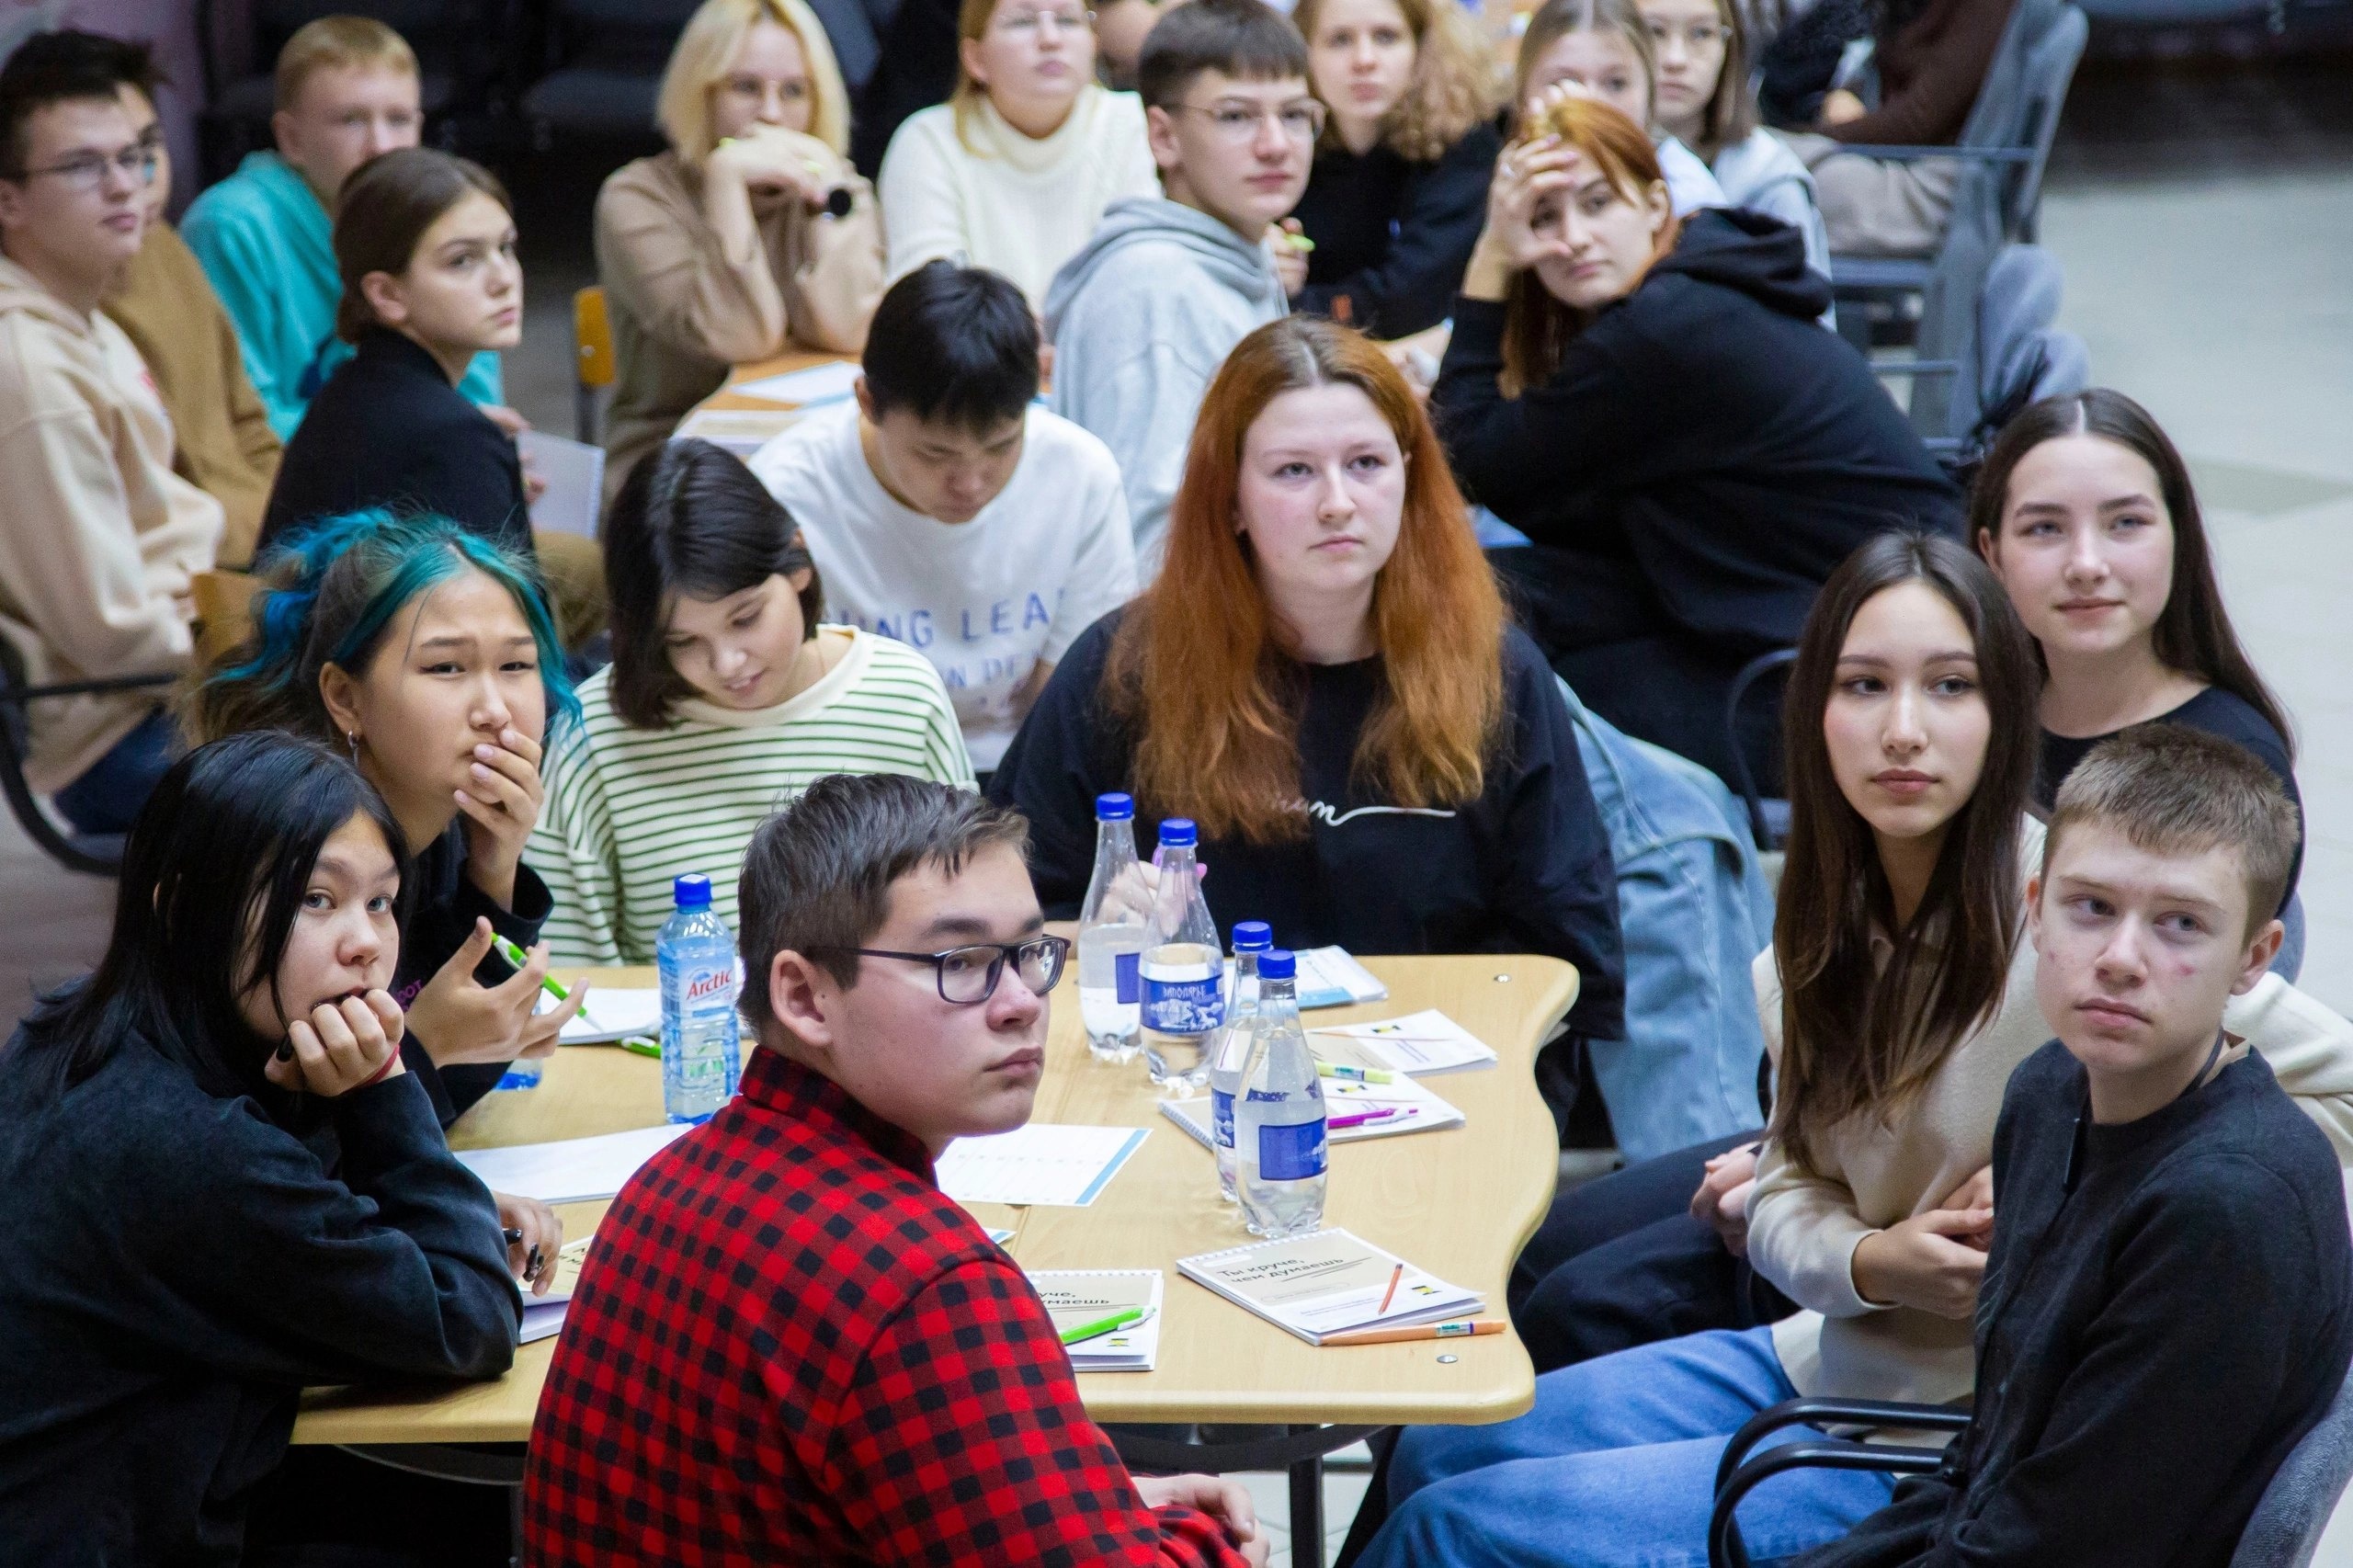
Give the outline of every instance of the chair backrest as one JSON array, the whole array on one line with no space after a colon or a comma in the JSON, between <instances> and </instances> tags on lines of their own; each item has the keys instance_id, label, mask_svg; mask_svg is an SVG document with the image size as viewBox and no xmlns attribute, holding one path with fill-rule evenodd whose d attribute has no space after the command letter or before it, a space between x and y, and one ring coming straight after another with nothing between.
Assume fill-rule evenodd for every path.
<instances>
[{"instance_id":1,"label":"chair backrest","mask_svg":"<svg viewBox=\"0 0 2353 1568\"><path fill-rule=\"evenodd\" d=\"M602 390L612 386L616 376L616 364L604 288L592 285L575 291L573 301L576 383L583 388Z\"/></svg>"},{"instance_id":2,"label":"chair backrest","mask_svg":"<svg viewBox=\"0 0 2353 1568\"><path fill-rule=\"evenodd\" d=\"M261 577L232 571L215 570L196 574L191 582L197 652L201 665L213 667L245 641L253 627L253 600L267 585Z\"/></svg>"},{"instance_id":3,"label":"chair backrest","mask_svg":"<svg viewBox=\"0 0 2353 1568\"><path fill-rule=\"evenodd\" d=\"M1995 171L2001 189L2005 238L2030 238L2044 170L2062 109L2087 36L2087 22L2080 8L2063 0L2017 0L1978 96L1956 142L1963 147L2025 151L2032 155L2027 163L2004 165Z\"/></svg>"},{"instance_id":4,"label":"chair backrest","mask_svg":"<svg viewBox=\"0 0 2353 1568\"><path fill-rule=\"evenodd\" d=\"M2349 1370L2327 1410L2290 1452L2264 1491L2231 1559L2231 1568L2307 1568L2353 1473L2353 1370Z\"/></svg>"}]
</instances>

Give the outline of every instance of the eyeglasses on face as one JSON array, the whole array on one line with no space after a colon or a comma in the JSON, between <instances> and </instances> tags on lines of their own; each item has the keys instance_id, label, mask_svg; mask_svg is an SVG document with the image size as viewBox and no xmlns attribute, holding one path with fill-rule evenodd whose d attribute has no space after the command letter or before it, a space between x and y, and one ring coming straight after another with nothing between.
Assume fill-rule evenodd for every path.
<instances>
[{"instance_id":1,"label":"eyeglasses on face","mask_svg":"<svg viewBox=\"0 0 2353 1568\"><path fill-rule=\"evenodd\" d=\"M153 182L160 162L159 142L142 136L141 140L112 154L87 153L45 166L25 169L8 177L20 182L41 176L54 176L79 192L96 192L103 185L107 170L112 167L141 187Z\"/></svg>"},{"instance_id":2,"label":"eyeglasses on face","mask_svg":"<svg viewBox=\"0 0 2353 1568\"><path fill-rule=\"evenodd\" d=\"M1064 6L1023 6L1008 10L995 21L992 30L1019 36L1038 32L1044 21L1051 18L1062 31L1084 31L1090 26L1090 13L1083 7L1074 5Z\"/></svg>"},{"instance_id":3,"label":"eyeglasses on face","mask_svg":"<svg viewBox=\"0 0 2353 1568\"><path fill-rule=\"evenodd\" d=\"M1242 100L1229 99L1207 106L1180 103L1174 107L1206 117L1221 138L1240 146L1254 139L1260 124L1271 119L1282 133L1296 142L1312 142L1320 135L1325 122L1326 108L1320 101L1302 97L1267 108Z\"/></svg>"},{"instance_id":4,"label":"eyeglasses on face","mask_svg":"<svg viewBox=\"0 0 2353 1568\"><path fill-rule=\"evenodd\" d=\"M952 1005L975 1005L987 1001L996 989L1009 960L1028 989L1041 996L1051 990L1063 976L1073 944L1064 937L1043 936L1011 944L978 943L931 953L830 946L814 948L811 951L844 953L932 964L939 996Z\"/></svg>"}]
</instances>

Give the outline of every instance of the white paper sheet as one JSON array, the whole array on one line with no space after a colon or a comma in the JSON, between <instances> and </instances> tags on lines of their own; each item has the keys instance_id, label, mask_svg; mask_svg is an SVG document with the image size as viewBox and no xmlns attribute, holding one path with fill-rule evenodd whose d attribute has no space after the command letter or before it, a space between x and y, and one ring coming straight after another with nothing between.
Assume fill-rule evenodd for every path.
<instances>
[{"instance_id":1,"label":"white paper sheet","mask_svg":"<svg viewBox=\"0 0 2353 1568\"><path fill-rule=\"evenodd\" d=\"M940 1190L960 1203L992 1202L1012 1205L1089 1206L1149 1134L1145 1129L1034 1123L1005 1134L955 1140L938 1160L936 1169Z\"/></svg>"},{"instance_id":2,"label":"white paper sheet","mask_svg":"<svg viewBox=\"0 0 2353 1568\"><path fill-rule=\"evenodd\" d=\"M583 1045L608 1042L636 1036L658 1039L660 1030L660 997L657 988L607 988L592 985L582 1013L565 1024L559 1037L564 1045ZM548 1011L557 1005L552 997L544 995L539 1011Z\"/></svg>"},{"instance_id":3,"label":"white paper sheet","mask_svg":"<svg viewBox=\"0 0 2353 1568\"><path fill-rule=\"evenodd\" d=\"M538 430L527 430L517 437L518 450L527 467L546 483L546 489L529 507L529 520L534 529L560 531L595 540L602 509L602 490L606 454L601 448Z\"/></svg>"},{"instance_id":4,"label":"white paper sheet","mask_svg":"<svg viewBox=\"0 0 2353 1568\"><path fill-rule=\"evenodd\" d=\"M1498 1053L1438 1009L1428 1009L1401 1017L1351 1025L1309 1028L1308 1045L1318 1059L1355 1065L1382 1067L1415 1074L1442 1073L1494 1064ZM1352 1052L1334 1049L1340 1040L1354 1048Z\"/></svg>"},{"instance_id":5,"label":"white paper sheet","mask_svg":"<svg viewBox=\"0 0 2353 1568\"><path fill-rule=\"evenodd\" d=\"M690 1128L682 1124L667 1124L583 1139L458 1152L456 1158L493 1190L557 1203L612 1198L642 1164Z\"/></svg>"},{"instance_id":6,"label":"white paper sheet","mask_svg":"<svg viewBox=\"0 0 2353 1568\"><path fill-rule=\"evenodd\" d=\"M754 397L806 407L848 399L862 371L858 362L834 361L745 383L727 389L736 395Z\"/></svg>"}]
</instances>

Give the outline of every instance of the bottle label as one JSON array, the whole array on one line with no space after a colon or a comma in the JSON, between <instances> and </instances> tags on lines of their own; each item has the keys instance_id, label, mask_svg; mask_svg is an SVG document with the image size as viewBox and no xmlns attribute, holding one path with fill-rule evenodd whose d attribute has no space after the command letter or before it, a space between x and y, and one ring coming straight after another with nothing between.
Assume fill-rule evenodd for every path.
<instances>
[{"instance_id":1,"label":"bottle label","mask_svg":"<svg viewBox=\"0 0 2353 1568\"><path fill-rule=\"evenodd\" d=\"M1287 1125L1261 1125L1259 1129L1259 1178L1264 1181L1285 1181L1310 1178L1324 1174L1326 1166L1326 1125L1323 1117L1312 1121Z\"/></svg>"},{"instance_id":2,"label":"bottle label","mask_svg":"<svg viewBox=\"0 0 2353 1568\"><path fill-rule=\"evenodd\" d=\"M1230 1150L1236 1147L1233 1109L1233 1096L1230 1094L1213 1089L1211 1094L1212 1127L1213 1141L1217 1148Z\"/></svg>"},{"instance_id":3,"label":"bottle label","mask_svg":"<svg viewBox=\"0 0 2353 1568\"><path fill-rule=\"evenodd\" d=\"M733 1004L734 978L732 966L689 971L683 977L679 1002L683 1010L692 1012L722 1007L732 1008Z\"/></svg>"},{"instance_id":4,"label":"bottle label","mask_svg":"<svg viewBox=\"0 0 2353 1568\"><path fill-rule=\"evenodd\" d=\"M1199 944L1168 943L1145 954L1141 964L1142 1026L1147 1029L1168 1035L1202 1035L1219 1028L1223 1017L1222 965L1214 951Z\"/></svg>"},{"instance_id":5,"label":"bottle label","mask_svg":"<svg viewBox=\"0 0 2353 1568\"><path fill-rule=\"evenodd\" d=\"M1120 1006L1139 1005L1142 994L1140 970L1141 951L1117 953L1114 958L1116 997Z\"/></svg>"}]
</instances>

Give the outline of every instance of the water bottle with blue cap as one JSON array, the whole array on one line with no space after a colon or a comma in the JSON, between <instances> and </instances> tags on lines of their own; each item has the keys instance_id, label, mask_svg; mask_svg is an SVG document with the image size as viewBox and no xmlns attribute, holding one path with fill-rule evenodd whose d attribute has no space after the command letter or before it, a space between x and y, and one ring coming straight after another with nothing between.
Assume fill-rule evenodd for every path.
<instances>
[{"instance_id":1,"label":"water bottle with blue cap","mask_svg":"<svg viewBox=\"0 0 2353 1568\"><path fill-rule=\"evenodd\" d=\"M711 891L708 877L689 873L674 879L675 912L657 936L656 957L660 993L662 1068L665 1115L673 1123L700 1123L736 1093L740 1063L735 943L731 934L710 907Z\"/></svg>"}]
</instances>

